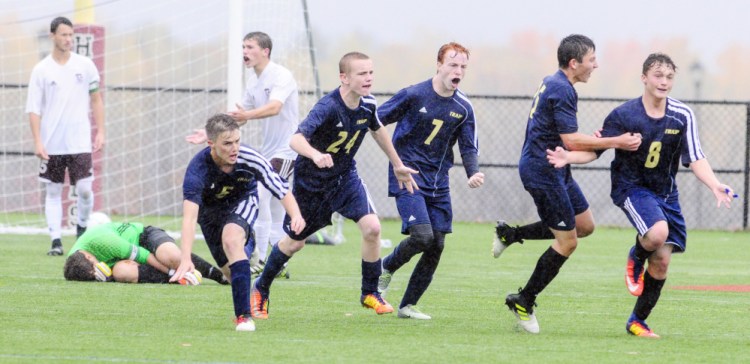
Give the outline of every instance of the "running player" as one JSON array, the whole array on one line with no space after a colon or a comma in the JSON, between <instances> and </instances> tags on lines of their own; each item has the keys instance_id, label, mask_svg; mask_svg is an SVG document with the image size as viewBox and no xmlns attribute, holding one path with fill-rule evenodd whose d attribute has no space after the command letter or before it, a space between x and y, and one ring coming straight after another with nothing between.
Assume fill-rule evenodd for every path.
<instances>
[{"instance_id":1,"label":"running player","mask_svg":"<svg viewBox=\"0 0 750 364\"><path fill-rule=\"evenodd\" d=\"M452 42L442 46L437 53L437 72L432 78L401 90L378 109L379 119L385 124L398 123L393 135L394 147L405 163L419 171L415 178L420 191L412 194L400 189L391 165L389 168L389 196L395 197L398 210L402 219L402 234L409 234L383 261L383 271L379 280L379 290L384 297L393 274L416 254L423 253L411 275L408 285L398 309L398 318L431 319L415 306L430 284L439 262L444 247L445 235L452 232L452 211L450 194L449 171L453 164L453 148L457 141L470 188L477 188L484 183L484 174L478 170L478 147L473 106L465 94L457 88L464 76L469 60L469 50L457 43Z\"/></svg>"},{"instance_id":2,"label":"running player","mask_svg":"<svg viewBox=\"0 0 750 364\"><path fill-rule=\"evenodd\" d=\"M228 114L217 114L208 119L206 126L209 146L194 156L187 168L183 185L182 260L171 281L179 280L187 272L193 271L194 267L190 256L195 234L195 223L199 223L207 244L217 264L231 280L237 331L255 331L255 326L250 314L250 266L245 250L251 230L258 213L257 200L257 182L261 182L282 204L290 216L290 231L300 232L305 226L295 199L288 189L288 184L275 172L269 162L256 151L240 143L240 127Z\"/></svg>"},{"instance_id":3,"label":"running player","mask_svg":"<svg viewBox=\"0 0 750 364\"><path fill-rule=\"evenodd\" d=\"M376 101L370 94L373 78L373 61L367 56L358 52L351 52L343 56L339 63L341 86L318 101L292 138L291 146L299 155L296 161L293 182L295 195L301 203L302 216L308 223L304 230L298 231L287 230L287 235L272 249L263 273L254 281L251 301L253 318L267 319L270 288L276 275L293 255L304 247L306 238L320 229L331 224L331 216L335 211L356 222L362 234L362 281L360 302L365 307L374 309L378 314L390 313L394 309L380 295L377 290L378 279L381 273L380 246L380 223L366 187L358 175L354 158L368 130L394 166L394 171L401 187L405 187L411 192L416 185L411 175L415 171L404 166L392 145L387 131L378 120L376 113Z\"/></svg>"},{"instance_id":4,"label":"running player","mask_svg":"<svg viewBox=\"0 0 750 364\"><path fill-rule=\"evenodd\" d=\"M641 81L644 86L643 96L627 102L613 110L605 120L601 135L605 137L619 134L626 131L639 132L643 137L643 142L637 151L617 150L611 166L612 202L622 209L637 232L634 245L629 252L626 266L625 281L629 292L638 298L626 325L627 333L636 336L658 338L645 322L658 300L666 279L672 253L682 253L686 250L687 232L678 197L676 174L680 164L691 169L695 175L714 195L717 201L717 207L724 205L728 207L735 196L732 188L718 180L701 148L694 113L687 105L675 99L668 97L673 85L677 67L667 54L655 53L648 56L642 67ZM548 152L550 162L558 168L570 163L586 163L598 157L595 153L569 152L560 149ZM647 261L649 266L644 270Z\"/></svg>"}]
</instances>

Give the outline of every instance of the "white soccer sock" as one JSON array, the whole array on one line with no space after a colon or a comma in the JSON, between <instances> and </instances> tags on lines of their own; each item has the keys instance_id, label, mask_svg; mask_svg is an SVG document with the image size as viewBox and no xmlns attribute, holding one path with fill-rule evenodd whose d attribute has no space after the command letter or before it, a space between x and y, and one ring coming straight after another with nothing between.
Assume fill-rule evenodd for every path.
<instances>
[{"instance_id":1,"label":"white soccer sock","mask_svg":"<svg viewBox=\"0 0 750 364\"><path fill-rule=\"evenodd\" d=\"M77 204L77 224L83 227L87 226L89 217L94 205L94 196L92 188L92 179L88 178L83 180L79 180L76 184Z\"/></svg>"},{"instance_id":2,"label":"white soccer sock","mask_svg":"<svg viewBox=\"0 0 750 364\"><path fill-rule=\"evenodd\" d=\"M270 233L270 240L271 244L275 244L283 238L286 234L283 229L283 224L286 213L283 206L279 200L272 198L270 201L270 212L271 216Z\"/></svg>"},{"instance_id":3,"label":"white soccer sock","mask_svg":"<svg viewBox=\"0 0 750 364\"><path fill-rule=\"evenodd\" d=\"M63 183L45 183L45 189L46 193L45 200L45 215L48 226L51 240L61 239L62 211L62 197Z\"/></svg>"},{"instance_id":4,"label":"white soccer sock","mask_svg":"<svg viewBox=\"0 0 750 364\"><path fill-rule=\"evenodd\" d=\"M258 183L258 204L259 211L258 216L254 225L256 248L259 254L259 258L264 261L266 260L268 250L272 219L271 218L271 206L272 194L263 186Z\"/></svg>"}]
</instances>

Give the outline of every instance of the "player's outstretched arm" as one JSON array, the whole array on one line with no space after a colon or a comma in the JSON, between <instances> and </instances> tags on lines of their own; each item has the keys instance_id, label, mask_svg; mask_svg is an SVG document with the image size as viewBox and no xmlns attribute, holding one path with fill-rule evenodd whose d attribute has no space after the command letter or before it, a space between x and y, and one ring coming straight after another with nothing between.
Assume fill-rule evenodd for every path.
<instances>
[{"instance_id":1,"label":"player's outstretched arm","mask_svg":"<svg viewBox=\"0 0 750 364\"><path fill-rule=\"evenodd\" d=\"M698 179L710 189L714 195L717 201L717 208L724 204L727 208L731 208L731 203L734 198L738 197L735 193L733 189L729 186L720 182L713 171L707 159L703 158L690 164L691 169Z\"/></svg>"},{"instance_id":2,"label":"player's outstretched arm","mask_svg":"<svg viewBox=\"0 0 750 364\"><path fill-rule=\"evenodd\" d=\"M248 120L261 119L277 115L279 114L283 106L283 102L273 99L266 104L257 108L245 109L240 103L236 103L237 110L228 112L226 114L233 118L242 127Z\"/></svg>"},{"instance_id":3,"label":"player's outstretched arm","mask_svg":"<svg viewBox=\"0 0 750 364\"><path fill-rule=\"evenodd\" d=\"M331 155L322 153L313 147L312 146L301 133L294 133L290 140L290 147L299 154L312 160L318 168L328 168L333 167L334 164Z\"/></svg>"},{"instance_id":4,"label":"player's outstretched arm","mask_svg":"<svg viewBox=\"0 0 750 364\"><path fill-rule=\"evenodd\" d=\"M371 132L373 137L381 149L387 156L393 166L394 172L399 183L401 189L406 188L411 194L415 190L419 190L419 188L412 176L412 174L417 174L418 171L405 166L398 155L390 139L389 134L385 128L383 127Z\"/></svg>"},{"instance_id":5,"label":"player's outstretched arm","mask_svg":"<svg viewBox=\"0 0 750 364\"><path fill-rule=\"evenodd\" d=\"M205 143L208 139L207 137L206 130L204 129L194 129L193 133L185 137L186 141L192 144L201 144Z\"/></svg>"},{"instance_id":6,"label":"player's outstretched arm","mask_svg":"<svg viewBox=\"0 0 750 364\"><path fill-rule=\"evenodd\" d=\"M177 281L183 277L185 273L194 271L194 266L191 255L195 234L195 228L197 221L199 209L199 205L194 202L187 200L183 200L183 217L181 235L181 261L173 276L169 279L171 283Z\"/></svg>"},{"instance_id":7,"label":"player's outstretched arm","mask_svg":"<svg viewBox=\"0 0 750 364\"><path fill-rule=\"evenodd\" d=\"M613 148L621 149L629 151L634 151L638 149L642 140L641 134L637 133L627 133L614 137L598 137L575 132L577 133L559 134L566 148L571 151L592 151Z\"/></svg>"},{"instance_id":8,"label":"player's outstretched arm","mask_svg":"<svg viewBox=\"0 0 750 364\"><path fill-rule=\"evenodd\" d=\"M299 207L293 194L289 191L280 201L285 210L290 217L291 220L290 225L291 230L298 234L304 230L306 223L301 214Z\"/></svg>"},{"instance_id":9,"label":"player's outstretched arm","mask_svg":"<svg viewBox=\"0 0 750 364\"><path fill-rule=\"evenodd\" d=\"M546 150L548 162L556 168L562 168L569 164L585 164L597 159L597 155L595 152L573 151L568 151L559 146L553 151L549 149Z\"/></svg>"}]
</instances>

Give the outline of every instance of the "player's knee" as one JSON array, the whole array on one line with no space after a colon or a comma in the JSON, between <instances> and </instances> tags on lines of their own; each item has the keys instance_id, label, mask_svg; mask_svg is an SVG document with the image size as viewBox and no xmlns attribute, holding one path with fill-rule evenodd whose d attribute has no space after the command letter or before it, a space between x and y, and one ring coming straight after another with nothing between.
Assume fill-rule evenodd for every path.
<instances>
[{"instance_id":1,"label":"player's knee","mask_svg":"<svg viewBox=\"0 0 750 364\"><path fill-rule=\"evenodd\" d=\"M596 227L592 224L589 225L579 226L576 227L577 237L580 238L586 237L590 235L594 232L595 228Z\"/></svg>"},{"instance_id":2,"label":"player's knee","mask_svg":"<svg viewBox=\"0 0 750 364\"><path fill-rule=\"evenodd\" d=\"M362 226L362 234L363 240L368 241L379 241L381 233L381 227L378 221L373 222Z\"/></svg>"},{"instance_id":3,"label":"player's knee","mask_svg":"<svg viewBox=\"0 0 750 364\"><path fill-rule=\"evenodd\" d=\"M645 235L641 241L641 243L646 250L653 251L658 249L662 247L665 243L667 239L669 234L669 230L667 225L665 221L661 221L654 224Z\"/></svg>"},{"instance_id":4,"label":"player's knee","mask_svg":"<svg viewBox=\"0 0 750 364\"><path fill-rule=\"evenodd\" d=\"M125 283L138 283L139 275L138 264L132 261L128 260L123 260L118 262L113 266L112 270L112 274L113 278L116 282Z\"/></svg>"},{"instance_id":5,"label":"player's knee","mask_svg":"<svg viewBox=\"0 0 750 364\"><path fill-rule=\"evenodd\" d=\"M46 200L57 199L61 199L62 196L63 184L59 183L47 183L45 189Z\"/></svg>"},{"instance_id":6,"label":"player's knee","mask_svg":"<svg viewBox=\"0 0 750 364\"><path fill-rule=\"evenodd\" d=\"M87 200L91 198L93 194L92 185L91 181L78 181L75 186L77 196L81 199Z\"/></svg>"}]
</instances>

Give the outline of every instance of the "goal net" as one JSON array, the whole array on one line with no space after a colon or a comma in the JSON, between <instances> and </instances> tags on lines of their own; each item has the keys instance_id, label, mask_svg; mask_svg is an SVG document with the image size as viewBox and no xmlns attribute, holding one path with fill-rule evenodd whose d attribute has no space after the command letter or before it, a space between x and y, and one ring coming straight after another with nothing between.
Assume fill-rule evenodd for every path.
<instances>
[{"instance_id":1,"label":"goal net","mask_svg":"<svg viewBox=\"0 0 750 364\"><path fill-rule=\"evenodd\" d=\"M182 203L182 181L188 161L202 147L188 144L184 139L192 130L203 126L207 118L240 100L228 100L227 67L242 67L241 51L235 63L227 64L229 47L241 48L241 38L249 31L259 30L268 33L274 41L272 60L291 69L300 87L300 113L303 118L317 99L316 78L304 0L262 0L242 1L242 29L238 44L228 44L230 1L177 0L161 1L138 0L128 1L91 1L86 10L94 12L93 25L103 28L103 64L98 64L102 77L107 142L101 153L95 155L95 211L101 211L118 220L138 220L179 231ZM58 16L67 16L76 24L74 2L7 0L0 22L0 129L0 233L43 233L47 231L44 216L44 192L38 180L39 159L34 156L33 141L25 108L28 81L33 66L53 48L48 36L50 20ZM75 197L65 188L64 216L72 215L64 223L64 234L72 234L75 221ZM252 122L243 127L243 142L257 146L260 142L260 129Z\"/></svg>"}]
</instances>

